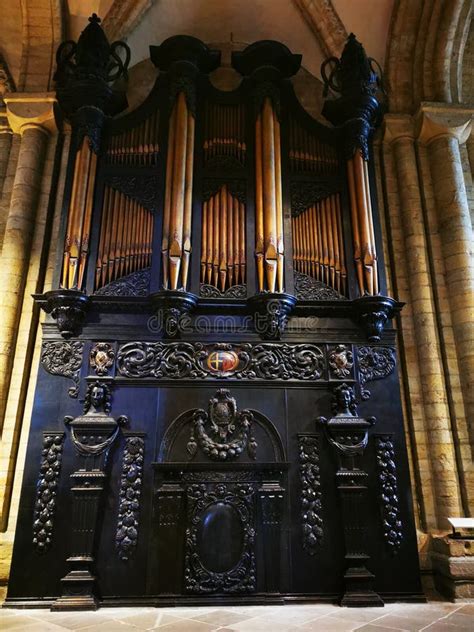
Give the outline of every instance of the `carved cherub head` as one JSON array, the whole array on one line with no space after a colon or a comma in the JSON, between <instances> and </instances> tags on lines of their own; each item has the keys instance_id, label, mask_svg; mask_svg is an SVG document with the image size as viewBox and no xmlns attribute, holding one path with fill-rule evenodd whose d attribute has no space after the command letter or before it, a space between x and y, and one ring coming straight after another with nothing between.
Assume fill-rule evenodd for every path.
<instances>
[{"instance_id":1,"label":"carved cherub head","mask_svg":"<svg viewBox=\"0 0 474 632\"><path fill-rule=\"evenodd\" d=\"M353 388L344 383L333 390L333 411L336 416L355 416L357 413L355 396Z\"/></svg>"}]
</instances>

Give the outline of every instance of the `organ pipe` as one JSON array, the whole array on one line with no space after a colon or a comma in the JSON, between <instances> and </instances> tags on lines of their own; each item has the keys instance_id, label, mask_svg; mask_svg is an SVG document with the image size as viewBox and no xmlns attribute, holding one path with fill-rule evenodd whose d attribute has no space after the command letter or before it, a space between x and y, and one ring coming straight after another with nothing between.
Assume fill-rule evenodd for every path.
<instances>
[{"instance_id":1,"label":"organ pipe","mask_svg":"<svg viewBox=\"0 0 474 632\"><path fill-rule=\"evenodd\" d=\"M293 253L294 267L296 271L309 276L328 285L344 296L347 290L347 272L343 242L341 209L340 198L339 194L334 194L315 203L296 216L292 217Z\"/></svg>"},{"instance_id":2,"label":"organ pipe","mask_svg":"<svg viewBox=\"0 0 474 632\"><path fill-rule=\"evenodd\" d=\"M154 221L153 214L133 199L107 186L105 188L99 243L95 272L95 291L111 282L138 271L149 267L151 263L153 228Z\"/></svg>"},{"instance_id":3,"label":"organ pipe","mask_svg":"<svg viewBox=\"0 0 474 632\"><path fill-rule=\"evenodd\" d=\"M245 206L229 190L225 184L207 200L203 202L202 213L201 266L200 279L202 284L212 285L222 293L231 287L240 284L245 284L246 278L245 255L246 251L245 234Z\"/></svg>"},{"instance_id":4,"label":"organ pipe","mask_svg":"<svg viewBox=\"0 0 474 632\"><path fill-rule=\"evenodd\" d=\"M165 204L163 220L162 256L163 268L163 284L165 289L177 290L179 286L186 289L189 272L189 264L191 249L192 189L193 179L194 130L195 126L194 117L187 104L185 93L181 91L176 98L170 118L168 144L167 167L165 190Z\"/></svg>"},{"instance_id":5,"label":"organ pipe","mask_svg":"<svg viewBox=\"0 0 474 632\"><path fill-rule=\"evenodd\" d=\"M280 124L273 107L270 97L265 97L262 109L257 117L255 129L256 143L256 244L257 278L259 291L283 292L284 274L283 213L282 215Z\"/></svg>"}]
</instances>

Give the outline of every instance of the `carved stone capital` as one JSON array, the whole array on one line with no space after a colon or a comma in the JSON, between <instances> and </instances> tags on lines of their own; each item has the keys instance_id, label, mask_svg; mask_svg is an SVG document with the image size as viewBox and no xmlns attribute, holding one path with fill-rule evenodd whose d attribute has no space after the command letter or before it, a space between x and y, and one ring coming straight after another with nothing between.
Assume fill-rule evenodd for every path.
<instances>
[{"instance_id":1,"label":"carved stone capital","mask_svg":"<svg viewBox=\"0 0 474 632\"><path fill-rule=\"evenodd\" d=\"M15 133L22 134L28 129L37 128L46 133L54 133L57 129L55 114L56 99L53 93L13 93L4 96L4 101L6 105L6 114L10 128Z\"/></svg>"},{"instance_id":2,"label":"carved stone capital","mask_svg":"<svg viewBox=\"0 0 474 632\"><path fill-rule=\"evenodd\" d=\"M414 141L416 137L415 128L415 122L413 116L406 114L386 114L384 118L383 129L383 142L388 145L389 145L403 138L407 138Z\"/></svg>"},{"instance_id":3,"label":"carved stone capital","mask_svg":"<svg viewBox=\"0 0 474 632\"><path fill-rule=\"evenodd\" d=\"M456 138L460 144L465 143L471 134L472 130L472 121L474 112L474 108L449 104L423 102L416 116L416 123L417 137L420 143L424 144L428 144L443 136L447 136Z\"/></svg>"}]
</instances>

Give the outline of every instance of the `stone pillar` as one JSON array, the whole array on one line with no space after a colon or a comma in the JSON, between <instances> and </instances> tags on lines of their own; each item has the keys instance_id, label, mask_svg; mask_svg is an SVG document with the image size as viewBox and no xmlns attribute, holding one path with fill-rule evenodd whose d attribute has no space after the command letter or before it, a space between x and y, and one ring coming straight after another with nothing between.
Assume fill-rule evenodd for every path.
<instances>
[{"instance_id":1,"label":"stone pillar","mask_svg":"<svg viewBox=\"0 0 474 632\"><path fill-rule=\"evenodd\" d=\"M446 518L462 513L456 457L454 452L441 351L439 343L429 264L415 148L414 120L409 116L386 115L384 142L392 149L396 174L404 248L403 254L409 273L409 287L417 349L418 363L421 386L421 405L423 409L428 441L428 458L430 462L436 504L435 508L436 522L427 521L430 528L448 529Z\"/></svg>"},{"instance_id":2,"label":"stone pillar","mask_svg":"<svg viewBox=\"0 0 474 632\"><path fill-rule=\"evenodd\" d=\"M55 100L51 95L23 94L13 94L5 98L8 119L13 132L21 135L21 140L17 167L5 229L0 274L0 286L2 325L0 332L0 427L2 426L10 382L18 322L20 314L34 226L45 153L49 134L55 129L53 108Z\"/></svg>"},{"instance_id":3,"label":"stone pillar","mask_svg":"<svg viewBox=\"0 0 474 632\"><path fill-rule=\"evenodd\" d=\"M12 134L4 108L0 112L0 200L3 192L3 186L7 169L10 152ZM6 216L1 211L4 210L0 207L0 252L4 233L6 220Z\"/></svg>"},{"instance_id":4,"label":"stone pillar","mask_svg":"<svg viewBox=\"0 0 474 632\"><path fill-rule=\"evenodd\" d=\"M467 423L471 430L471 446L474 445L474 238L459 145L466 142L470 135L474 110L450 105L423 103L418 114L419 134L419 142L427 146L437 212L437 217L445 266L446 281L463 397Z\"/></svg>"}]
</instances>

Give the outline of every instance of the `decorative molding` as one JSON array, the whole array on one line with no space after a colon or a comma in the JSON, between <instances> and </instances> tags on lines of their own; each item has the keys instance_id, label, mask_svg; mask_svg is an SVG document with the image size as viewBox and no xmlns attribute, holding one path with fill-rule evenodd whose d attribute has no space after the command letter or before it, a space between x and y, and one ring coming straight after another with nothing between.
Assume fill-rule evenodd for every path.
<instances>
[{"instance_id":1,"label":"decorative molding","mask_svg":"<svg viewBox=\"0 0 474 632\"><path fill-rule=\"evenodd\" d=\"M392 553L396 553L403 540L402 522L400 518L396 471L395 456L393 440L390 435L382 435L376 437L376 446L378 477L380 489L380 500L381 504L384 535L385 540Z\"/></svg>"},{"instance_id":2,"label":"decorative molding","mask_svg":"<svg viewBox=\"0 0 474 632\"><path fill-rule=\"evenodd\" d=\"M153 0L115 0L111 5L103 21L103 27L109 39L126 39L140 23L147 12L153 5Z\"/></svg>"},{"instance_id":3,"label":"decorative molding","mask_svg":"<svg viewBox=\"0 0 474 632\"><path fill-rule=\"evenodd\" d=\"M144 452L145 443L143 437L129 436L125 440L125 444L119 498L119 505L117 531L115 540L119 558L124 561L128 560L137 546L139 521L140 501L143 474Z\"/></svg>"},{"instance_id":4,"label":"decorative molding","mask_svg":"<svg viewBox=\"0 0 474 632\"><path fill-rule=\"evenodd\" d=\"M336 379L346 379L351 377L354 363L353 353L350 347L341 344L336 346L328 355L328 364L330 376Z\"/></svg>"},{"instance_id":5,"label":"decorative molding","mask_svg":"<svg viewBox=\"0 0 474 632\"><path fill-rule=\"evenodd\" d=\"M89 359L91 367L93 367L97 376L104 376L108 374L108 369L113 366L115 358L114 346L109 343L103 342L97 342L91 349Z\"/></svg>"},{"instance_id":6,"label":"decorative molding","mask_svg":"<svg viewBox=\"0 0 474 632\"><path fill-rule=\"evenodd\" d=\"M253 484L218 484L198 484L190 485L187 490L188 510L184 582L186 591L195 593L206 594L221 592L228 594L247 593L256 591L256 568L254 548L255 537L254 514L254 498L255 492ZM230 569L221 572L206 568L201 560L198 542L198 533L206 515L213 506L218 506L238 516L242 535L242 547L240 557Z\"/></svg>"},{"instance_id":7,"label":"decorative molding","mask_svg":"<svg viewBox=\"0 0 474 632\"><path fill-rule=\"evenodd\" d=\"M127 378L182 379L192 380L205 378L218 379L231 376L243 380L324 380L325 357L321 348L313 344L281 344L269 343L233 345L226 343L209 344L181 342L128 342L120 347L117 354L117 370L120 375ZM209 357L217 350L236 353L239 361L235 369L229 372L226 368L218 370L211 369L208 364Z\"/></svg>"},{"instance_id":8,"label":"decorative molding","mask_svg":"<svg viewBox=\"0 0 474 632\"><path fill-rule=\"evenodd\" d=\"M156 213L158 209L157 204L157 198L159 182L158 176L152 175L131 175L121 174L108 177L106 183L111 187L119 191L123 194L135 200L145 208L151 212Z\"/></svg>"},{"instance_id":9,"label":"decorative molding","mask_svg":"<svg viewBox=\"0 0 474 632\"><path fill-rule=\"evenodd\" d=\"M366 346L368 347L358 347L357 352L358 370L361 389L361 398L365 400L369 399L371 394L369 390L363 387L367 382L382 379L390 375L394 370L396 363L395 349L388 347Z\"/></svg>"},{"instance_id":10,"label":"decorative molding","mask_svg":"<svg viewBox=\"0 0 474 632\"><path fill-rule=\"evenodd\" d=\"M323 538L323 521L321 513L322 507L321 502L322 498L320 476L319 438L314 436L298 434L300 469L301 493L301 515L303 535L303 547L310 555L314 555Z\"/></svg>"},{"instance_id":11,"label":"decorative molding","mask_svg":"<svg viewBox=\"0 0 474 632\"><path fill-rule=\"evenodd\" d=\"M224 461L238 458L245 448L251 458L256 459L257 442L251 433L251 428L253 421L253 415L248 409L238 412L235 398L231 397L229 390L225 389L218 389L214 397L209 400L208 412L198 408L193 414L191 434L187 446L188 453L192 459L196 454L198 446L212 460Z\"/></svg>"},{"instance_id":12,"label":"decorative molding","mask_svg":"<svg viewBox=\"0 0 474 632\"><path fill-rule=\"evenodd\" d=\"M150 268L145 268L111 282L95 292L95 296L133 297L144 297L149 295L150 279Z\"/></svg>"},{"instance_id":13,"label":"decorative molding","mask_svg":"<svg viewBox=\"0 0 474 632\"><path fill-rule=\"evenodd\" d=\"M38 552L44 552L48 550L52 542L53 525L57 502L56 497L61 466L64 437L64 433L55 433L45 432L43 436L43 444L42 457L37 487L33 526L33 545Z\"/></svg>"},{"instance_id":14,"label":"decorative molding","mask_svg":"<svg viewBox=\"0 0 474 632\"><path fill-rule=\"evenodd\" d=\"M315 2L312 0L292 0L297 7L315 36L324 54L328 56L338 56L343 48L348 35L340 18L331 1L332 0L319 0Z\"/></svg>"},{"instance_id":15,"label":"decorative molding","mask_svg":"<svg viewBox=\"0 0 474 632\"><path fill-rule=\"evenodd\" d=\"M346 297L345 297L332 288L308 275L302 273L295 270L294 272L295 294L298 300L346 300Z\"/></svg>"},{"instance_id":16,"label":"decorative molding","mask_svg":"<svg viewBox=\"0 0 474 632\"><path fill-rule=\"evenodd\" d=\"M229 288L225 292L221 292L217 287L207 284L200 284L200 297L205 298L219 298L242 299L246 299L247 295L247 288L245 284L241 284L235 285Z\"/></svg>"},{"instance_id":17,"label":"decorative molding","mask_svg":"<svg viewBox=\"0 0 474 632\"><path fill-rule=\"evenodd\" d=\"M291 213L294 218L298 216L314 204L332 195L340 192L342 186L339 179L335 178L322 181L313 180L309 181L292 180L290 185L291 205Z\"/></svg>"},{"instance_id":18,"label":"decorative molding","mask_svg":"<svg viewBox=\"0 0 474 632\"><path fill-rule=\"evenodd\" d=\"M84 343L79 341L69 342L62 341L58 342L44 342L42 347L41 360L41 364L48 373L69 378L75 384L68 389L69 396L73 398L77 398L79 390L79 383L80 373Z\"/></svg>"}]
</instances>

